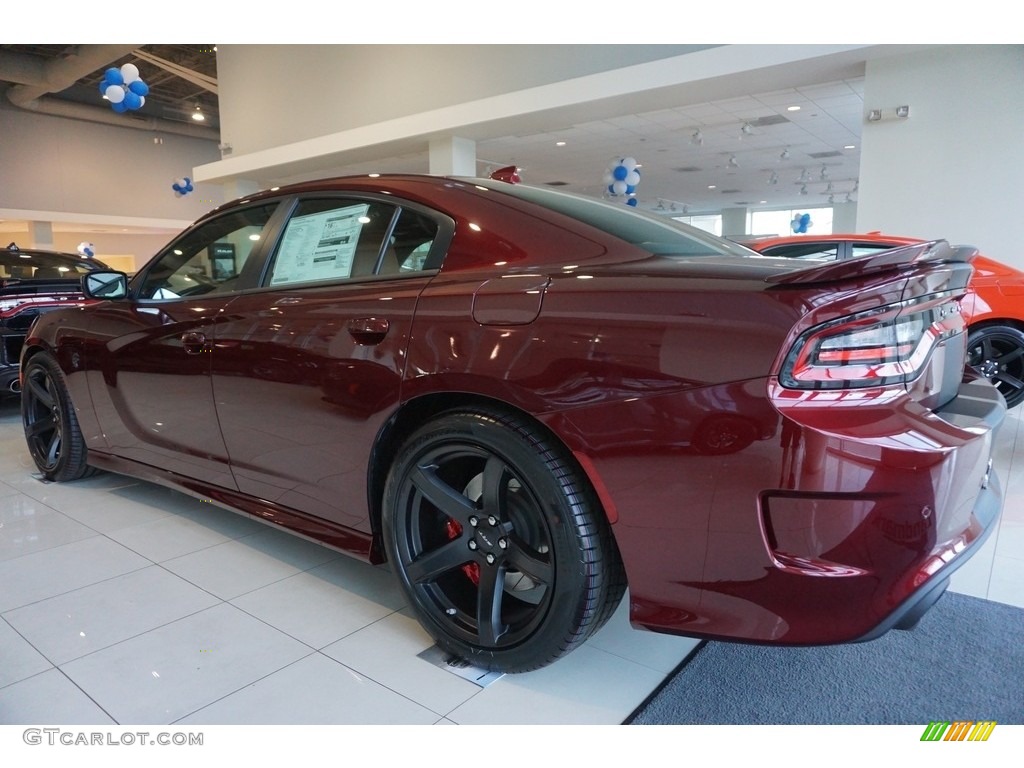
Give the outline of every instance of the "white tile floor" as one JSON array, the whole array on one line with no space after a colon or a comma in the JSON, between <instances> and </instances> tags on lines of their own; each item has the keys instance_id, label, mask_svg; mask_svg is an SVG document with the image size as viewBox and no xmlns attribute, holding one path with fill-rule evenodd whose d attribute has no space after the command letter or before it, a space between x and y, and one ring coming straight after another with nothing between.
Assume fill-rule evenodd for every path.
<instances>
[{"instance_id":1,"label":"white tile floor","mask_svg":"<svg viewBox=\"0 0 1024 768\"><path fill-rule=\"evenodd\" d=\"M484 688L417 658L432 642L411 616L389 573L171 490L107 473L68 486L37 481L24 446L16 400L3 400L0 411L0 724L56 723L61 724L620 724L692 650L696 641L629 629L623 604L613 620L584 647L552 666L533 673L506 676ZM1024 419L1014 411L999 436L996 464L1007 493L1000 529L953 579L954 590L1024 607Z\"/></svg>"}]
</instances>

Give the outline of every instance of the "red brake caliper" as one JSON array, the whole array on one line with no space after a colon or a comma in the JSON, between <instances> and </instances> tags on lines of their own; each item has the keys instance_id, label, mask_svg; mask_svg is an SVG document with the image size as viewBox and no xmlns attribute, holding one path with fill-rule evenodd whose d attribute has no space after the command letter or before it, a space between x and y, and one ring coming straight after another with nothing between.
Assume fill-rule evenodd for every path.
<instances>
[{"instance_id":1,"label":"red brake caliper","mask_svg":"<svg viewBox=\"0 0 1024 768\"><path fill-rule=\"evenodd\" d=\"M463 565L461 569L475 586L479 586L480 576L480 571L479 564L475 562L471 562ZM446 523L446 533L451 541L461 536L463 529L460 523L453 519L449 518Z\"/></svg>"}]
</instances>

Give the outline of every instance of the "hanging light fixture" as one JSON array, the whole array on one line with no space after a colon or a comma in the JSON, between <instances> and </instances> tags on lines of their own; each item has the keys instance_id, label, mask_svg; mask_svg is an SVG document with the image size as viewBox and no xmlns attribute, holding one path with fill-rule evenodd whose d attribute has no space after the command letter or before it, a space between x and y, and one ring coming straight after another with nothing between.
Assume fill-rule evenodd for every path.
<instances>
[{"instance_id":1,"label":"hanging light fixture","mask_svg":"<svg viewBox=\"0 0 1024 768\"><path fill-rule=\"evenodd\" d=\"M702 133L699 128L695 130L691 136L691 143L699 145L703 145L704 138Z\"/></svg>"},{"instance_id":2,"label":"hanging light fixture","mask_svg":"<svg viewBox=\"0 0 1024 768\"><path fill-rule=\"evenodd\" d=\"M808 194L807 185L803 184L800 190L799 194L802 195L806 195Z\"/></svg>"},{"instance_id":3,"label":"hanging light fixture","mask_svg":"<svg viewBox=\"0 0 1024 768\"><path fill-rule=\"evenodd\" d=\"M790 152L788 147L786 147L779 156L782 161L788 160L790 156Z\"/></svg>"},{"instance_id":4,"label":"hanging light fixture","mask_svg":"<svg viewBox=\"0 0 1024 768\"><path fill-rule=\"evenodd\" d=\"M728 162L728 167L735 168L739 167L739 164L735 155L730 155Z\"/></svg>"},{"instance_id":5,"label":"hanging light fixture","mask_svg":"<svg viewBox=\"0 0 1024 768\"><path fill-rule=\"evenodd\" d=\"M202 113L200 105L198 103L195 105L195 109L192 114L192 118L194 121L201 122L205 121L205 115Z\"/></svg>"},{"instance_id":6,"label":"hanging light fixture","mask_svg":"<svg viewBox=\"0 0 1024 768\"><path fill-rule=\"evenodd\" d=\"M752 135L754 132L753 126L749 122L745 122L741 128L741 135Z\"/></svg>"}]
</instances>

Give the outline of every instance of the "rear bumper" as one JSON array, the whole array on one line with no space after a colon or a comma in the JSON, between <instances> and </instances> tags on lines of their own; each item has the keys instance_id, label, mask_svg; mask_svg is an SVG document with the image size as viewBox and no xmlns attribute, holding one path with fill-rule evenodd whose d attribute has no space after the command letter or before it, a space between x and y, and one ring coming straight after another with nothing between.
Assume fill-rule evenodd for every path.
<instances>
[{"instance_id":1,"label":"rear bumper","mask_svg":"<svg viewBox=\"0 0 1024 768\"><path fill-rule=\"evenodd\" d=\"M710 457L685 449L663 450L655 446L671 443L668 435L651 435L653 419L634 414L633 422L648 427L630 448L620 432L614 451L604 451L596 440L588 440L587 466L606 505L616 517L613 528L628 574L633 624L655 630L701 637L785 645L818 645L871 639L897 626L911 626L943 592L951 574L975 553L996 524L1002 504L1001 486L989 467L994 436L1006 413L1004 400L987 381L971 378L961 383L957 397L933 414L905 394L859 395L852 405L806 398L785 402L767 381L760 382L781 416L775 433L731 454ZM683 400L677 395L640 401L668 430L682 419ZM572 413L575 429L587 432L586 414Z\"/></svg>"}]
</instances>

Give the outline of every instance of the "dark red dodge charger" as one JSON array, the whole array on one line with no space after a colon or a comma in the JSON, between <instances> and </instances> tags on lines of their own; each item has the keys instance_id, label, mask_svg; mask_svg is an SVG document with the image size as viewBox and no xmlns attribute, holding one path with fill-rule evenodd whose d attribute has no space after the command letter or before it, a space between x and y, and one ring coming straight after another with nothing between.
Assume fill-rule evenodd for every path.
<instances>
[{"instance_id":1,"label":"dark red dodge charger","mask_svg":"<svg viewBox=\"0 0 1024 768\"><path fill-rule=\"evenodd\" d=\"M867 639L917 621L996 524L1002 497L989 457L1005 403L991 383L965 370L965 332L959 303L971 274L971 250L936 241L827 264L772 258L626 206L496 180L405 176L330 179L267 191L219 207L186 230L132 278L106 270L83 278L93 306L41 315L29 333L22 355L24 429L31 454L45 477L66 482L100 468L167 484L382 564L387 561L423 625L446 651L495 670L522 671L545 665L583 643L609 617L628 586L633 625L672 633L775 644L827 644Z\"/></svg>"}]
</instances>

